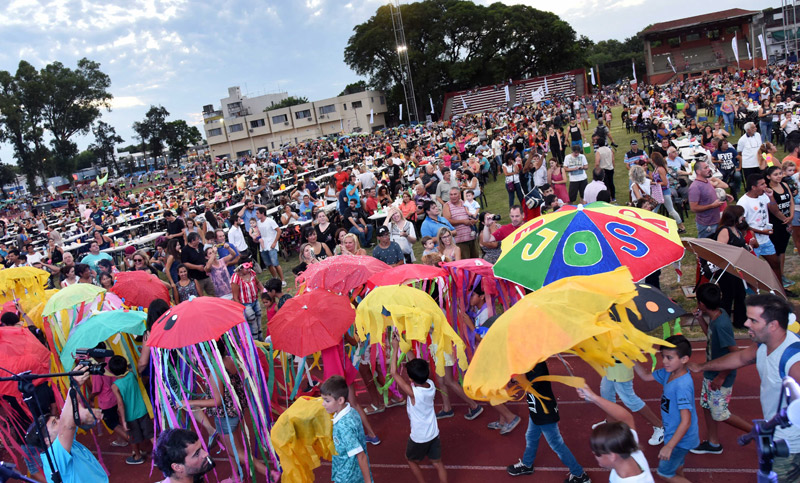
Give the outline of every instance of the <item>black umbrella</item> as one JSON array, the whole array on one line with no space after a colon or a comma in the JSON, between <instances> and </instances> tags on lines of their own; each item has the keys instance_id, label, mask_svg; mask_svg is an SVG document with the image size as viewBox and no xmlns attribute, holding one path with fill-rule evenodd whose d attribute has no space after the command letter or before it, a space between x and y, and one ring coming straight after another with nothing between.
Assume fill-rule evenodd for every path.
<instances>
[{"instance_id":1,"label":"black umbrella","mask_svg":"<svg viewBox=\"0 0 800 483\"><path fill-rule=\"evenodd\" d=\"M673 321L678 317L687 313L684 309L670 299L660 290L650 285L643 283L636 283L637 293L633 300L641 317L637 317L630 309L626 309L628 318L635 327L644 332L648 332L663 325L664 323ZM619 321L620 319L616 306L612 306L610 311L613 320Z\"/></svg>"}]
</instances>

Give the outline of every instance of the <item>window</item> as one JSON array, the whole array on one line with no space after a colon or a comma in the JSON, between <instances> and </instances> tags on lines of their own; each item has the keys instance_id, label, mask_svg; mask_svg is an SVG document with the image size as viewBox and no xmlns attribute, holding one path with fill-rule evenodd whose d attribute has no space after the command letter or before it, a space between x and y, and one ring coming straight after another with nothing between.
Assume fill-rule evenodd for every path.
<instances>
[{"instance_id":1,"label":"window","mask_svg":"<svg viewBox=\"0 0 800 483\"><path fill-rule=\"evenodd\" d=\"M725 29L725 32L729 34L738 33L742 32L740 26L730 26Z\"/></svg>"},{"instance_id":2,"label":"window","mask_svg":"<svg viewBox=\"0 0 800 483\"><path fill-rule=\"evenodd\" d=\"M246 156L250 156L252 155L251 150L244 150L246 151L241 151L236 153L236 157L239 158Z\"/></svg>"},{"instance_id":3,"label":"window","mask_svg":"<svg viewBox=\"0 0 800 483\"><path fill-rule=\"evenodd\" d=\"M370 103L374 103L374 97L370 97Z\"/></svg>"},{"instance_id":4,"label":"window","mask_svg":"<svg viewBox=\"0 0 800 483\"><path fill-rule=\"evenodd\" d=\"M242 122L238 124L234 124L229 126L228 131L229 129L229 133L233 133L242 131L244 130Z\"/></svg>"},{"instance_id":5,"label":"window","mask_svg":"<svg viewBox=\"0 0 800 483\"><path fill-rule=\"evenodd\" d=\"M708 30L707 35L708 39L714 40L718 40L720 36L720 32L717 28L713 30Z\"/></svg>"},{"instance_id":6,"label":"window","mask_svg":"<svg viewBox=\"0 0 800 483\"><path fill-rule=\"evenodd\" d=\"M333 104L329 105L319 107L319 113L320 115L334 113L336 112L336 106Z\"/></svg>"},{"instance_id":7,"label":"window","mask_svg":"<svg viewBox=\"0 0 800 483\"><path fill-rule=\"evenodd\" d=\"M356 102L352 102L352 108L355 109L362 108L362 101L354 101Z\"/></svg>"},{"instance_id":8,"label":"window","mask_svg":"<svg viewBox=\"0 0 800 483\"><path fill-rule=\"evenodd\" d=\"M686 42L688 42L695 41L700 39L700 34L698 33L693 33L691 34L687 34L686 37Z\"/></svg>"},{"instance_id":9,"label":"window","mask_svg":"<svg viewBox=\"0 0 800 483\"><path fill-rule=\"evenodd\" d=\"M270 142L272 149L275 149L275 145L274 142Z\"/></svg>"},{"instance_id":10,"label":"window","mask_svg":"<svg viewBox=\"0 0 800 483\"><path fill-rule=\"evenodd\" d=\"M650 42L650 47L652 48L656 48L661 46L662 45L662 41L660 40L654 40Z\"/></svg>"},{"instance_id":11,"label":"window","mask_svg":"<svg viewBox=\"0 0 800 483\"><path fill-rule=\"evenodd\" d=\"M295 115L296 119L302 119L309 118L311 117L311 113L309 109L304 110L295 112Z\"/></svg>"},{"instance_id":12,"label":"window","mask_svg":"<svg viewBox=\"0 0 800 483\"><path fill-rule=\"evenodd\" d=\"M343 105L345 112L347 109L347 105L345 102Z\"/></svg>"},{"instance_id":13,"label":"window","mask_svg":"<svg viewBox=\"0 0 800 483\"><path fill-rule=\"evenodd\" d=\"M667 41L669 45L675 47L675 46L679 46L681 42L680 41L680 37L672 37L674 38L669 38Z\"/></svg>"},{"instance_id":14,"label":"window","mask_svg":"<svg viewBox=\"0 0 800 483\"><path fill-rule=\"evenodd\" d=\"M242 103L240 102L235 102L233 103L229 103L227 106L229 111L230 110L234 110L241 109L242 105Z\"/></svg>"},{"instance_id":15,"label":"window","mask_svg":"<svg viewBox=\"0 0 800 483\"><path fill-rule=\"evenodd\" d=\"M288 121L288 116L285 114L281 115L272 116L272 122L273 124L277 124L284 123Z\"/></svg>"},{"instance_id":16,"label":"window","mask_svg":"<svg viewBox=\"0 0 800 483\"><path fill-rule=\"evenodd\" d=\"M256 120L250 121L250 126L251 128L255 128L264 127L265 125L265 120L263 119L258 119Z\"/></svg>"},{"instance_id":17,"label":"window","mask_svg":"<svg viewBox=\"0 0 800 483\"><path fill-rule=\"evenodd\" d=\"M211 129L208 131L208 135L209 137L218 136L222 135L222 128L213 128L215 129Z\"/></svg>"},{"instance_id":18,"label":"window","mask_svg":"<svg viewBox=\"0 0 800 483\"><path fill-rule=\"evenodd\" d=\"M380 104L383 105L385 104L385 98L382 94L382 96L380 96Z\"/></svg>"}]
</instances>

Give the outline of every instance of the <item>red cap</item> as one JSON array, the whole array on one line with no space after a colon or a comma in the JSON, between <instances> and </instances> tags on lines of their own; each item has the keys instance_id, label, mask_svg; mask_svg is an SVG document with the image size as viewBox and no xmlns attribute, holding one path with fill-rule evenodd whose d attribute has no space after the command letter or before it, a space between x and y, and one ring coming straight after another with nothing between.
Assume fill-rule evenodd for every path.
<instances>
[{"instance_id":1,"label":"red cap","mask_svg":"<svg viewBox=\"0 0 800 483\"><path fill-rule=\"evenodd\" d=\"M10 312L17 314L18 314L18 312L15 304L14 301L8 301L3 304L2 308L2 312L0 312L0 316L1 315L5 313Z\"/></svg>"}]
</instances>

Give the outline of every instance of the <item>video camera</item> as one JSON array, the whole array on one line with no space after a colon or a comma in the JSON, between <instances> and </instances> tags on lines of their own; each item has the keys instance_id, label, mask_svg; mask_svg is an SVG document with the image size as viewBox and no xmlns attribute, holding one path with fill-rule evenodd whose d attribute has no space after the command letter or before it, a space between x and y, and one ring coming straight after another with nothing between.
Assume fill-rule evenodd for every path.
<instances>
[{"instance_id":1,"label":"video camera","mask_svg":"<svg viewBox=\"0 0 800 483\"><path fill-rule=\"evenodd\" d=\"M110 350L95 348L90 349L76 349L74 356L80 366L88 367L90 375L103 375L105 372L106 362L99 363L93 360L115 356L114 351Z\"/></svg>"}]
</instances>

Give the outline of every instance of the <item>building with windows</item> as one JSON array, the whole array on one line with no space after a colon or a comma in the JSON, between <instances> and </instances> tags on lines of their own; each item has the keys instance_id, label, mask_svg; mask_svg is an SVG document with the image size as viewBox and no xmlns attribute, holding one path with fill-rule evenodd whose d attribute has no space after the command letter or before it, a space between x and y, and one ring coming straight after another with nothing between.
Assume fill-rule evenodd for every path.
<instances>
[{"instance_id":1,"label":"building with windows","mask_svg":"<svg viewBox=\"0 0 800 483\"><path fill-rule=\"evenodd\" d=\"M764 66L756 39L760 31L754 23L755 17L760 15L761 11L754 11L735 8L727 10L654 24L638 34L644 39L648 83L653 84L665 83L676 77L685 78L700 75L705 72L714 73L738 68L732 41L736 40L739 60L738 65L743 69L751 69L755 62L761 62L760 66Z\"/></svg>"},{"instance_id":2,"label":"building with windows","mask_svg":"<svg viewBox=\"0 0 800 483\"><path fill-rule=\"evenodd\" d=\"M230 87L228 91L228 97L220 100L221 108L215 109L213 105L203 106L204 130L212 156L236 158L247 155L256 155L260 150L274 151L286 146L331 135L339 135L355 132L369 132L385 128L386 98L380 91L368 91L320 100L278 109L271 109L289 96L284 92L253 97L242 96L239 87Z\"/></svg>"}]
</instances>

